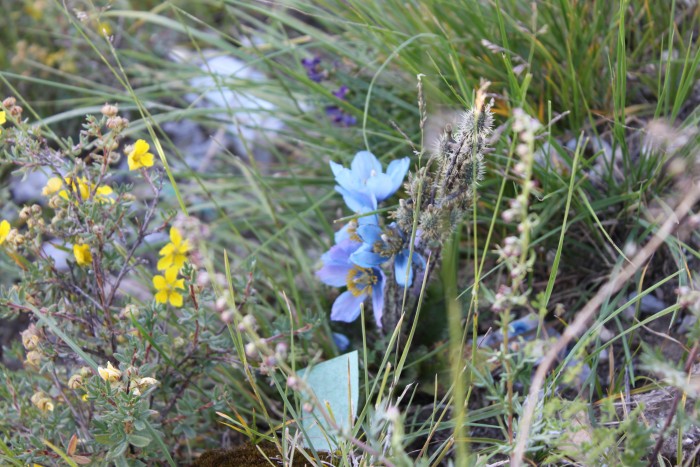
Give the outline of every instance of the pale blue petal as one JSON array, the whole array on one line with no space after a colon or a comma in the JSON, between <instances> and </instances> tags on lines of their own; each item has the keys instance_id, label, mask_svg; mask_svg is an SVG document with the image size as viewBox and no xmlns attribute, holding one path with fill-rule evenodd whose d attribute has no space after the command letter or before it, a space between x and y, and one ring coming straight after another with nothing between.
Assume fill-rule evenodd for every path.
<instances>
[{"instance_id":1,"label":"pale blue petal","mask_svg":"<svg viewBox=\"0 0 700 467\"><path fill-rule=\"evenodd\" d=\"M355 297L350 291L345 291L336 299L332 307L330 319L334 321L353 322L360 314L361 309L360 307L366 296L363 294Z\"/></svg>"},{"instance_id":2,"label":"pale blue petal","mask_svg":"<svg viewBox=\"0 0 700 467\"><path fill-rule=\"evenodd\" d=\"M359 248L361 244L348 239L341 242L335 245L328 251L322 255L321 259L324 264L333 264L348 265L348 267L353 267L349 260L349 256Z\"/></svg>"},{"instance_id":3,"label":"pale blue petal","mask_svg":"<svg viewBox=\"0 0 700 467\"><path fill-rule=\"evenodd\" d=\"M316 273L317 278L326 285L337 287L345 286L347 282L347 275L351 268L343 265L333 264L329 264L321 267Z\"/></svg>"},{"instance_id":4,"label":"pale blue petal","mask_svg":"<svg viewBox=\"0 0 700 467\"><path fill-rule=\"evenodd\" d=\"M378 174L368 179L366 183L367 191L374 194L378 202L380 202L388 198L395 193L398 187L394 187L391 177L385 174Z\"/></svg>"},{"instance_id":5,"label":"pale blue petal","mask_svg":"<svg viewBox=\"0 0 700 467\"><path fill-rule=\"evenodd\" d=\"M340 186L336 186L335 188L337 192L341 194L348 208L355 212L360 212L367 209L372 210L376 209L376 199L371 193L362 193L357 191L347 190Z\"/></svg>"},{"instance_id":6,"label":"pale blue petal","mask_svg":"<svg viewBox=\"0 0 700 467\"><path fill-rule=\"evenodd\" d=\"M393 190L392 193L396 191L401 186L410 166L410 158L407 157L402 159L392 161L388 166L386 174L391 178Z\"/></svg>"},{"instance_id":7,"label":"pale blue petal","mask_svg":"<svg viewBox=\"0 0 700 467\"><path fill-rule=\"evenodd\" d=\"M350 235L348 231L349 227L350 227L350 223L347 223L339 230L334 234L334 239L336 243L339 243L343 241L350 240Z\"/></svg>"},{"instance_id":8,"label":"pale blue petal","mask_svg":"<svg viewBox=\"0 0 700 467\"><path fill-rule=\"evenodd\" d=\"M359 226L368 225L378 225L379 221L378 215L376 214L371 214L373 215L361 216L363 217L358 217L357 220ZM375 208L371 209L367 209L365 212L376 210L376 205Z\"/></svg>"},{"instance_id":9,"label":"pale blue petal","mask_svg":"<svg viewBox=\"0 0 700 467\"><path fill-rule=\"evenodd\" d=\"M378 282L374 286L372 290L372 294L373 312L376 324L381 330L382 326L382 322L384 299L384 290L386 281L384 273L379 269L375 269L374 272L378 277Z\"/></svg>"},{"instance_id":10,"label":"pale blue petal","mask_svg":"<svg viewBox=\"0 0 700 467\"><path fill-rule=\"evenodd\" d=\"M381 237L382 233L382 229L378 225L374 224L366 224L358 227L357 232L359 236L363 241L365 243L371 245L375 244L378 241L383 241Z\"/></svg>"},{"instance_id":11,"label":"pale blue petal","mask_svg":"<svg viewBox=\"0 0 700 467\"><path fill-rule=\"evenodd\" d=\"M340 352L345 352L350 346L350 339L346 336L344 334L333 332L332 337L335 344Z\"/></svg>"},{"instance_id":12,"label":"pale blue petal","mask_svg":"<svg viewBox=\"0 0 700 467\"><path fill-rule=\"evenodd\" d=\"M340 164L336 163L337 162L330 161L330 166L333 173L335 177L338 177L343 170L348 170Z\"/></svg>"},{"instance_id":13,"label":"pale blue petal","mask_svg":"<svg viewBox=\"0 0 700 467\"><path fill-rule=\"evenodd\" d=\"M341 168L335 176L335 179L338 185L339 186L348 191L361 191L365 190L364 183L354 174L350 170L345 168Z\"/></svg>"},{"instance_id":14,"label":"pale blue petal","mask_svg":"<svg viewBox=\"0 0 700 467\"><path fill-rule=\"evenodd\" d=\"M406 287L407 283L408 285L412 284L413 278L413 270L409 265L408 256L406 253L406 249L397 254L394 261L396 281L400 286ZM408 280L405 278L408 272Z\"/></svg>"},{"instance_id":15,"label":"pale blue petal","mask_svg":"<svg viewBox=\"0 0 700 467\"><path fill-rule=\"evenodd\" d=\"M351 164L351 169L354 175L363 181L369 178L372 174L372 172L381 174L382 170L381 164L377 158L369 151L359 151L355 156Z\"/></svg>"},{"instance_id":16,"label":"pale blue petal","mask_svg":"<svg viewBox=\"0 0 700 467\"><path fill-rule=\"evenodd\" d=\"M355 252L350 255L350 260L357 265L366 268L375 267L387 261L389 258L373 252L371 251L372 247L371 245L363 244L363 246Z\"/></svg>"}]
</instances>

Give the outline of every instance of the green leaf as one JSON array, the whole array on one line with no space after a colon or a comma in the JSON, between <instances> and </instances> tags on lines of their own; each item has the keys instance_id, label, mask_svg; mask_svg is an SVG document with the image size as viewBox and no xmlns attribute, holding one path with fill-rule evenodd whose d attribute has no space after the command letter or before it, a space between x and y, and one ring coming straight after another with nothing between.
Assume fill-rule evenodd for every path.
<instances>
[{"instance_id":1,"label":"green leaf","mask_svg":"<svg viewBox=\"0 0 700 467\"><path fill-rule=\"evenodd\" d=\"M151 439L150 437L133 434L128 436L128 439L129 443L136 447L142 448L148 446L152 440Z\"/></svg>"},{"instance_id":2,"label":"green leaf","mask_svg":"<svg viewBox=\"0 0 700 467\"><path fill-rule=\"evenodd\" d=\"M308 438L304 441L310 443L316 450L333 451L338 448L334 433L336 432L325 418L330 417L338 428L350 430L357 413L359 394L358 352L354 351L319 364L310 369L304 369L299 372L315 395L316 404L310 396L306 396L305 402L311 402L314 407L313 413L306 413L302 419L302 424ZM326 417L322 414L319 405L323 406Z\"/></svg>"}]
</instances>

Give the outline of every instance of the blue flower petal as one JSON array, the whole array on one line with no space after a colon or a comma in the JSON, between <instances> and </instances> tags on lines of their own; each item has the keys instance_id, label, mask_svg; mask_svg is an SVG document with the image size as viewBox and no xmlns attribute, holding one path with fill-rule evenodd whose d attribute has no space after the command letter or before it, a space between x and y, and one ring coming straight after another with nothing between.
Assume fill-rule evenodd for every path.
<instances>
[{"instance_id":1,"label":"blue flower petal","mask_svg":"<svg viewBox=\"0 0 700 467\"><path fill-rule=\"evenodd\" d=\"M350 339L346 336L344 334L333 332L332 337L335 344L340 352L345 352L350 346Z\"/></svg>"},{"instance_id":2,"label":"blue flower petal","mask_svg":"<svg viewBox=\"0 0 700 467\"><path fill-rule=\"evenodd\" d=\"M332 307L330 319L334 321L352 322L359 316L361 309L360 307L367 295L362 294L358 296L354 296L350 291L345 291L336 299Z\"/></svg>"},{"instance_id":3,"label":"blue flower petal","mask_svg":"<svg viewBox=\"0 0 700 467\"><path fill-rule=\"evenodd\" d=\"M406 287L408 283L408 285L412 284L413 278L413 271L409 264L407 250L403 250L397 254L394 261L396 282L401 286ZM408 273L408 279L406 278Z\"/></svg>"},{"instance_id":4,"label":"blue flower petal","mask_svg":"<svg viewBox=\"0 0 700 467\"><path fill-rule=\"evenodd\" d=\"M362 245L351 240L344 240L331 247L330 250L322 255L321 259L324 264L345 264L349 267L353 267L349 260L349 256L358 249Z\"/></svg>"},{"instance_id":5,"label":"blue flower petal","mask_svg":"<svg viewBox=\"0 0 700 467\"><path fill-rule=\"evenodd\" d=\"M348 190L340 186L336 186L335 188L337 192L341 194L348 208L356 212L360 212L363 210L376 210L377 202L373 194L350 190Z\"/></svg>"},{"instance_id":6,"label":"blue flower petal","mask_svg":"<svg viewBox=\"0 0 700 467\"><path fill-rule=\"evenodd\" d=\"M364 268L376 267L386 262L389 258L373 252L372 249L372 245L364 244L358 250L350 255L350 260L355 264Z\"/></svg>"},{"instance_id":7,"label":"blue flower petal","mask_svg":"<svg viewBox=\"0 0 700 467\"><path fill-rule=\"evenodd\" d=\"M320 268L316 273L317 278L325 284L336 287L341 287L346 285L347 281L347 277L350 267L336 264L328 264Z\"/></svg>"},{"instance_id":8,"label":"blue flower petal","mask_svg":"<svg viewBox=\"0 0 700 467\"><path fill-rule=\"evenodd\" d=\"M334 171L335 180L338 186L349 192L362 192L363 188L363 184L359 180L350 170L341 166L341 168L335 172Z\"/></svg>"},{"instance_id":9,"label":"blue flower petal","mask_svg":"<svg viewBox=\"0 0 700 467\"><path fill-rule=\"evenodd\" d=\"M350 235L348 231L350 227L351 223L346 223L341 229L336 232L335 231L334 237L335 243L339 243L343 241L350 240L351 240Z\"/></svg>"},{"instance_id":10,"label":"blue flower petal","mask_svg":"<svg viewBox=\"0 0 700 467\"><path fill-rule=\"evenodd\" d=\"M377 174L382 172L381 162L369 151L359 151L355 156L351 164L351 169L354 175L359 178L359 180L363 182L369 178L370 178L373 173Z\"/></svg>"},{"instance_id":11,"label":"blue flower petal","mask_svg":"<svg viewBox=\"0 0 700 467\"><path fill-rule=\"evenodd\" d=\"M373 312L376 324L381 330L382 326L382 322L384 299L384 290L386 281L384 273L379 269L375 269L373 273L377 274L378 279L377 283L373 286L372 293Z\"/></svg>"},{"instance_id":12,"label":"blue flower petal","mask_svg":"<svg viewBox=\"0 0 700 467\"><path fill-rule=\"evenodd\" d=\"M391 178L393 187L392 194L399 189L406 175L410 166L410 158L407 157L402 159L392 161L388 166L386 174Z\"/></svg>"},{"instance_id":13,"label":"blue flower petal","mask_svg":"<svg viewBox=\"0 0 700 467\"><path fill-rule=\"evenodd\" d=\"M426 265L426 261L422 255L415 251L413 253L412 261L414 261L417 268L425 269ZM409 253L409 250L405 249L407 257Z\"/></svg>"},{"instance_id":14,"label":"blue flower petal","mask_svg":"<svg viewBox=\"0 0 700 467\"><path fill-rule=\"evenodd\" d=\"M357 232L362 241L367 244L372 245L379 241L383 241L381 237L382 233L382 229L378 225L374 224L366 224L358 227Z\"/></svg>"},{"instance_id":15,"label":"blue flower petal","mask_svg":"<svg viewBox=\"0 0 700 467\"><path fill-rule=\"evenodd\" d=\"M380 202L388 198L395 193L398 187L394 187L392 179L387 174L380 173L368 179L366 183L367 190L375 196L378 202Z\"/></svg>"}]
</instances>

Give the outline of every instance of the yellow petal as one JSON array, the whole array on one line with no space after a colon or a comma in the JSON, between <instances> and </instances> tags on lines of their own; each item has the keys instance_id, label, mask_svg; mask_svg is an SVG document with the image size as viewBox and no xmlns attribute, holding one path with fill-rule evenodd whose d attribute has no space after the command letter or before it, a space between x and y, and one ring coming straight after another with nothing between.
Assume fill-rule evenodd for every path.
<instances>
[{"instance_id":1,"label":"yellow petal","mask_svg":"<svg viewBox=\"0 0 700 467\"><path fill-rule=\"evenodd\" d=\"M182 244L179 249L181 253L185 253L189 251L190 250L190 246L189 241L187 238Z\"/></svg>"},{"instance_id":2,"label":"yellow petal","mask_svg":"<svg viewBox=\"0 0 700 467\"><path fill-rule=\"evenodd\" d=\"M175 248L175 247L172 243L168 243L159 251L159 255L163 256L167 256L172 254L174 252Z\"/></svg>"},{"instance_id":3,"label":"yellow petal","mask_svg":"<svg viewBox=\"0 0 700 467\"><path fill-rule=\"evenodd\" d=\"M180 279L176 281L175 281L173 285L173 288L178 289L183 289L185 288L184 283L184 279Z\"/></svg>"},{"instance_id":4,"label":"yellow petal","mask_svg":"<svg viewBox=\"0 0 700 467\"><path fill-rule=\"evenodd\" d=\"M172 265L172 257L170 256L165 256L159 260L157 264L157 268L159 271L163 271L171 267Z\"/></svg>"},{"instance_id":5,"label":"yellow petal","mask_svg":"<svg viewBox=\"0 0 700 467\"><path fill-rule=\"evenodd\" d=\"M179 246L182 242L182 238L180 233L178 229L174 227L171 227L170 233L170 237L172 242L175 246Z\"/></svg>"},{"instance_id":6,"label":"yellow petal","mask_svg":"<svg viewBox=\"0 0 700 467\"><path fill-rule=\"evenodd\" d=\"M169 300L171 304L175 307L181 307L183 304L183 296L176 292L171 292L169 296Z\"/></svg>"},{"instance_id":7,"label":"yellow petal","mask_svg":"<svg viewBox=\"0 0 700 467\"><path fill-rule=\"evenodd\" d=\"M154 162L154 155L150 153L147 153L142 156L141 160L141 164L145 167L149 167L153 166Z\"/></svg>"},{"instance_id":8,"label":"yellow petal","mask_svg":"<svg viewBox=\"0 0 700 467\"><path fill-rule=\"evenodd\" d=\"M108 186L102 186L97 188L96 193L97 196L107 196L112 194L113 192L112 188Z\"/></svg>"},{"instance_id":9,"label":"yellow petal","mask_svg":"<svg viewBox=\"0 0 700 467\"><path fill-rule=\"evenodd\" d=\"M130 171L136 170L140 167L136 159L135 155L132 150L132 153L129 154L127 158L128 166Z\"/></svg>"},{"instance_id":10,"label":"yellow petal","mask_svg":"<svg viewBox=\"0 0 700 467\"><path fill-rule=\"evenodd\" d=\"M153 277L153 284L157 291L158 290L162 290L167 289L167 284L166 280L163 276L159 275L157 275Z\"/></svg>"},{"instance_id":11,"label":"yellow petal","mask_svg":"<svg viewBox=\"0 0 700 467\"><path fill-rule=\"evenodd\" d=\"M0 245L5 242L6 239L9 233L11 228L10 224L7 220L3 220L0 224Z\"/></svg>"},{"instance_id":12,"label":"yellow petal","mask_svg":"<svg viewBox=\"0 0 700 467\"><path fill-rule=\"evenodd\" d=\"M168 285L169 284L173 284L177 281L177 277L179 269L174 267L170 267L172 268L168 268L165 272L165 279Z\"/></svg>"},{"instance_id":13,"label":"yellow petal","mask_svg":"<svg viewBox=\"0 0 700 467\"><path fill-rule=\"evenodd\" d=\"M176 270L180 270L183 266L186 261L186 256L181 254L171 255L172 263L172 267L178 269Z\"/></svg>"},{"instance_id":14,"label":"yellow petal","mask_svg":"<svg viewBox=\"0 0 700 467\"><path fill-rule=\"evenodd\" d=\"M150 146L145 140L141 139L137 140L131 153L132 154L142 155L148 152L150 148Z\"/></svg>"},{"instance_id":15,"label":"yellow petal","mask_svg":"<svg viewBox=\"0 0 700 467\"><path fill-rule=\"evenodd\" d=\"M168 293L167 288L166 290L162 290L155 295L155 299L157 303L159 303L164 304L168 302Z\"/></svg>"},{"instance_id":16,"label":"yellow petal","mask_svg":"<svg viewBox=\"0 0 700 467\"><path fill-rule=\"evenodd\" d=\"M6 121L6 112L4 111L0 111L0 125L5 123Z\"/></svg>"},{"instance_id":17,"label":"yellow petal","mask_svg":"<svg viewBox=\"0 0 700 467\"><path fill-rule=\"evenodd\" d=\"M43 196L48 196L52 195L60 190L63 186L63 179L59 177L51 177L47 182L45 186L42 191Z\"/></svg>"}]
</instances>

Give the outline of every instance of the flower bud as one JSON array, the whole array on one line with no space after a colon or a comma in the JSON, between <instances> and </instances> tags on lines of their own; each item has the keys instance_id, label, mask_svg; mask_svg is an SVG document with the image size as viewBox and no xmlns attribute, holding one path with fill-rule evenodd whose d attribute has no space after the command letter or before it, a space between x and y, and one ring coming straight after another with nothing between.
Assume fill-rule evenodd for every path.
<instances>
[{"instance_id":1,"label":"flower bud","mask_svg":"<svg viewBox=\"0 0 700 467\"><path fill-rule=\"evenodd\" d=\"M27 352L25 363L29 366L34 368L38 368L40 366L41 362L42 356L41 352L34 350Z\"/></svg>"},{"instance_id":2,"label":"flower bud","mask_svg":"<svg viewBox=\"0 0 700 467\"><path fill-rule=\"evenodd\" d=\"M103 107L101 108L101 112L104 116L109 117L113 117L117 115L118 111L118 106L106 103L105 103Z\"/></svg>"},{"instance_id":3,"label":"flower bud","mask_svg":"<svg viewBox=\"0 0 700 467\"><path fill-rule=\"evenodd\" d=\"M245 345L245 353L249 358L253 358L257 356L257 347L255 343L251 342L250 342Z\"/></svg>"},{"instance_id":4,"label":"flower bud","mask_svg":"<svg viewBox=\"0 0 700 467\"><path fill-rule=\"evenodd\" d=\"M33 404L43 412L54 411L54 405L51 399L42 391L38 391L31 396L30 400Z\"/></svg>"},{"instance_id":5,"label":"flower bud","mask_svg":"<svg viewBox=\"0 0 700 467\"><path fill-rule=\"evenodd\" d=\"M21 337L24 348L29 351L36 349L40 341L39 331L36 328L34 324L30 324L30 326L25 330L21 332Z\"/></svg>"},{"instance_id":6,"label":"flower bud","mask_svg":"<svg viewBox=\"0 0 700 467\"><path fill-rule=\"evenodd\" d=\"M83 377L79 374L75 374L73 375L72 375L68 382L68 387L72 389L78 389L83 386Z\"/></svg>"},{"instance_id":7,"label":"flower bud","mask_svg":"<svg viewBox=\"0 0 700 467\"><path fill-rule=\"evenodd\" d=\"M106 381L111 382L115 382L120 379L122 374L120 370L112 366L111 362L108 362L107 368L98 367L98 372L101 378Z\"/></svg>"}]
</instances>

